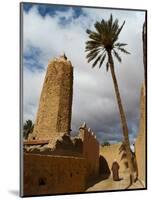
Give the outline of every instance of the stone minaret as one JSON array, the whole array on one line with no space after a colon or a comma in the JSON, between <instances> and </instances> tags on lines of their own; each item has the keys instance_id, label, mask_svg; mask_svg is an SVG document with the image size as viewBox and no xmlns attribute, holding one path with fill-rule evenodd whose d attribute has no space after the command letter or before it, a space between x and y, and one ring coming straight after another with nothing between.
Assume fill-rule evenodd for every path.
<instances>
[{"instance_id":1,"label":"stone minaret","mask_svg":"<svg viewBox=\"0 0 151 200\"><path fill-rule=\"evenodd\" d=\"M60 133L70 133L71 118L72 104L73 82L73 68L70 61L68 61L66 56L64 54L62 57L56 58L49 62L42 90L39 105L33 133L33 138L31 139L41 140L50 139L54 139L60 135Z\"/></svg>"}]
</instances>

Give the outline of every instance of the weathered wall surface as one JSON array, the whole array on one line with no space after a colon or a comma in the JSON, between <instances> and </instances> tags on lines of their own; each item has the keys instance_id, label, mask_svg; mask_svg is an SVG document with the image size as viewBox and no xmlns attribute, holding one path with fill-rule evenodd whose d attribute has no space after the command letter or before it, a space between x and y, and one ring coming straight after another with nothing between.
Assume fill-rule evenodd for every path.
<instances>
[{"instance_id":1,"label":"weathered wall surface","mask_svg":"<svg viewBox=\"0 0 151 200\"><path fill-rule=\"evenodd\" d=\"M88 174L86 176L89 181L92 177L93 178L99 174L99 143L96 138L95 134L89 129L85 126L87 125L85 123L84 125L80 127L78 136L74 137L72 137L68 134L64 134L60 137L55 137L55 141L52 146L51 148L49 144L43 145L37 145L37 141L35 141L36 145L30 145L31 141L29 141L29 145L28 146L28 141L24 147L24 151L27 153L30 153L46 155L70 156L82 157L86 159L87 165L86 173Z\"/></svg>"},{"instance_id":2,"label":"weathered wall surface","mask_svg":"<svg viewBox=\"0 0 151 200\"><path fill-rule=\"evenodd\" d=\"M87 166L87 178L88 180L96 176L98 176L99 170L99 143L96 138L95 134L89 129L88 130L85 124L83 127L80 127L79 132L79 137L82 139L83 143L83 151L82 153L85 158L86 158Z\"/></svg>"},{"instance_id":3,"label":"weathered wall surface","mask_svg":"<svg viewBox=\"0 0 151 200\"><path fill-rule=\"evenodd\" d=\"M83 192L85 189L85 181L86 167L86 163L84 158L72 157L63 157L46 155L24 154L24 195L27 196L32 195L51 194L60 193L64 193Z\"/></svg>"},{"instance_id":4,"label":"weathered wall surface","mask_svg":"<svg viewBox=\"0 0 151 200\"><path fill-rule=\"evenodd\" d=\"M32 136L39 140L40 139L50 139L52 140L59 136L59 133L70 133L71 116L72 100L73 78L73 68L70 61L67 61L64 57L60 57L53 60L48 64L48 66L41 94L37 116Z\"/></svg>"},{"instance_id":5,"label":"weathered wall surface","mask_svg":"<svg viewBox=\"0 0 151 200\"><path fill-rule=\"evenodd\" d=\"M47 71L42 90L36 119L33 132L25 143L24 148L25 155L24 160L24 186L26 195L59 193L76 192L80 192L84 191L86 181L99 175L99 144L94 133L84 125L79 131L79 135L76 137L71 137L70 133L71 117L73 85L73 68L70 61L69 61L63 56L62 56L51 61L48 65Z\"/></svg>"},{"instance_id":6,"label":"weathered wall surface","mask_svg":"<svg viewBox=\"0 0 151 200\"><path fill-rule=\"evenodd\" d=\"M138 170L138 176L141 180L145 182L146 178L145 176L146 172L145 169L146 171L146 94L145 85L143 85L141 90L140 107L140 119L139 130L135 145L136 157L137 164Z\"/></svg>"},{"instance_id":7,"label":"weathered wall surface","mask_svg":"<svg viewBox=\"0 0 151 200\"><path fill-rule=\"evenodd\" d=\"M43 141L38 140L28 141L27 140L24 144L24 150L27 154L28 153L51 155L56 155L65 156L63 155L70 156L77 156L81 157L83 156L82 151L83 153L83 143L82 139L77 137L73 138L68 134L65 134L61 136L63 137L57 137L55 142L54 142L51 147L48 141L48 143L39 143Z\"/></svg>"},{"instance_id":8,"label":"weathered wall surface","mask_svg":"<svg viewBox=\"0 0 151 200\"><path fill-rule=\"evenodd\" d=\"M127 168L125 163L127 163L127 159L123 158L125 159L121 159L122 155L122 151L121 153L120 148L122 144L123 143L117 143L119 144L114 144L107 146L102 147L101 145L100 150L100 155L103 156L103 157L107 162L109 168L111 171L112 164L114 160L115 159L116 159L120 166L120 167L119 171L121 172L126 170ZM100 174L101 172L101 162L100 164ZM103 169L103 166L102 167Z\"/></svg>"}]
</instances>

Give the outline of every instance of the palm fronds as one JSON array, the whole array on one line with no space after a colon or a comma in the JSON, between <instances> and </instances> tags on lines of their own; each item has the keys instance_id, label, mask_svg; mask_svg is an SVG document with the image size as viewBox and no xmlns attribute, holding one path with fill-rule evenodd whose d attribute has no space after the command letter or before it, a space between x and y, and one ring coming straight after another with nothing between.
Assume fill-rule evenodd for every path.
<instances>
[{"instance_id":1,"label":"palm fronds","mask_svg":"<svg viewBox=\"0 0 151 200\"><path fill-rule=\"evenodd\" d=\"M86 59L87 57L88 62L90 62L93 60L95 60L92 65L92 67L95 67L98 63L99 68L100 68L105 60L106 56L106 52L105 54L104 51L107 52L109 51L113 53L113 54L120 63L122 60L119 54L119 52L127 54L131 54L124 48L127 44L126 43L122 43L118 42L118 37L123 28L125 21L123 22L121 26L119 26L119 24L118 19L113 20L113 18L112 14L111 14L109 19L107 20L102 19L101 21L96 21L95 25L94 23L95 31L90 31L92 30L88 29L86 31L89 37L89 39L86 43L85 50L87 53ZM108 62L106 65L107 72L109 68Z\"/></svg>"},{"instance_id":2,"label":"palm fronds","mask_svg":"<svg viewBox=\"0 0 151 200\"><path fill-rule=\"evenodd\" d=\"M122 60L118 53L113 49L113 51L114 55L119 62L123 61Z\"/></svg>"}]
</instances>

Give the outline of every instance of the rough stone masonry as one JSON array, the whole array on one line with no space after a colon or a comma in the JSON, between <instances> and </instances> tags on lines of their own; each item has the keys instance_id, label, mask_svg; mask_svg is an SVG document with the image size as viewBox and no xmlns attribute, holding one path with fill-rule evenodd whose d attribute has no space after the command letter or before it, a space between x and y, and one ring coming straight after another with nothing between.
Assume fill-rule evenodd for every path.
<instances>
[{"instance_id":1,"label":"rough stone masonry","mask_svg":"<svg viewBox=\"0 0 151 200\"><path fill-rule=\"evenodd\" d=\"M43 87L41 94L39 106L35 123L34 130L32 136L33 137L29 139L42 140L50 140L54 139L64 133L66 133L70 134L71 117L72 105L73 81L73 68L70 61L68 61L65 55L63 56L58 57L60 58L56 58L49 62L44 82Z\"/></svg>"},{"instance_id":2,"label":"rough stone masonry","mask_svg":"<svg viewBox=\"0 0 151 200\"><path fill-rule=\"evenodd\" d=\"M39 106L36 119L33 133L29 135L28 141L24 141L24 196L47 194L62 193L77 192L81 192L85 191L88 180L96 178L98 176L99 168L99 143L96 138L96 136L89 127L88 129L85 122L79 129L79 135L74 137L70 136L71 112L72 106L73 84L73 68L70 61L67 60L66 56L61 56L61 57L54 59L49 63L41 94Z\"/></svg>"}]
</instances>

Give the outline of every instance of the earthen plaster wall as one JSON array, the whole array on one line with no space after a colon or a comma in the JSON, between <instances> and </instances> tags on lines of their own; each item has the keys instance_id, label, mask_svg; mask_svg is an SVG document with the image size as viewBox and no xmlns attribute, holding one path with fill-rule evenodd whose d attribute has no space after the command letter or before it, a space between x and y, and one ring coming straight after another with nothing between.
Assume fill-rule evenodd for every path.
<instances>
[{"instance_id":1,"label":"earthen plaster wall","mask_svg":"<svg viewBox=\"0 0 151 200\"><path fill-rule=\"evenodd\" d=\"M138 175L139 179L141 179L145 184L146 176L146 94L145 85L143 85L141 90L140 107L140 119L139 130L135 145L136 157L138 171Z\"/></svg>"},{"instance_id":2,"label":"earthen plaster wall","mask_svg":"<svg viewBox=\"0 0 151 200\"><path fill-rule=\"evenodd\" d=\"M39 103L39 106L37 114L34 128L33 133L33 137L38 140L43 139L49 139L55 138L60 135L58 134L61 133L70 133L71 116L72 100L73 75L73 68L70 61L65 60L67 59L62 58L58 58L49 62L44 82Z\"/></svg>"},{"instance_id":3,"label":"earthen plaster wall","mask_svg":"<svg viewBox=\"0 0 151 200\"><path fill-rule=\"evenodd\" d=\"M34 195L66 193L83 192L85 189L85 181L86 167L86 163L84 158L61 156L57 156L28 154L24 154L24 194L25 196Z\"/></svg>"},{"instance_id":4,"label":"earthen plaster wall","mask_svg":"<svg viewBox=\"0 0 151 200\"><path fill-rule=\"evenodd\" d=\"M97 140L95 135L91 130L84 127L85 128L80 128L79 133L79 137L82 139L83 143L83 152L82 150L83 157L87 158L86 159L87 165L87 178L88 180L96 176L98 176L99 170L99 142Z\"/></svg>"}]
</instances>

